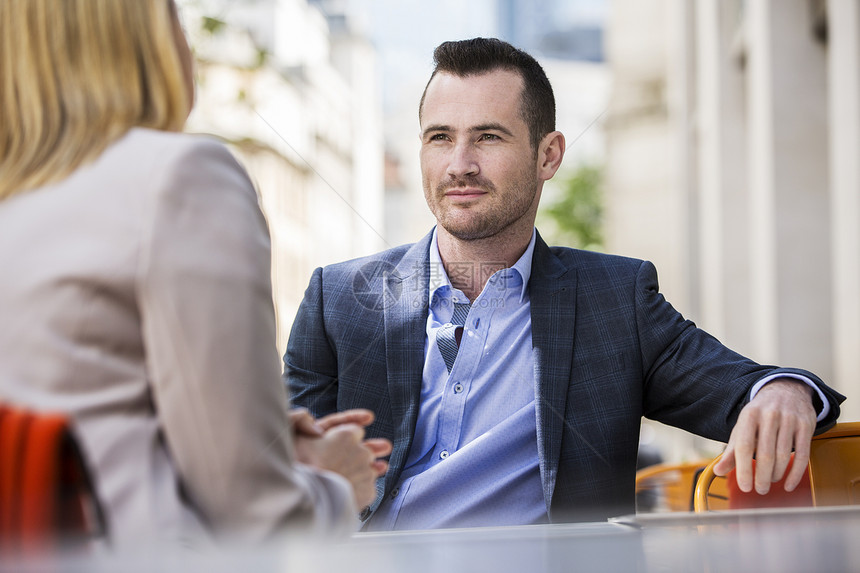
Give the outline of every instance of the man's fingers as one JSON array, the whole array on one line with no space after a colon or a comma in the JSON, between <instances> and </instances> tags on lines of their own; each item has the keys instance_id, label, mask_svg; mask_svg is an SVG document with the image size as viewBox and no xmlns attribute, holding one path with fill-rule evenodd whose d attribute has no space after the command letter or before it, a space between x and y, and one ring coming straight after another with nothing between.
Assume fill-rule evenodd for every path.
<instances>
[{"instance_id":1,"label":"man's fingers","mask_svg":"<svg viewBox=\"0 0 860 573\"><path fill-rule=\"evenodd\" d=\"M794 432L784 427L780 428L776 444L775 461L773 467L771 478L771 482L775 483L781 480L786 475L786 471L791 460L793 447L795 439Z\"/></svg>"},{"instance_id":2,"label":"man's fingers","mask_svg":"<svg viewBox=\"0 0 860 573\"><path fill-rule=\"evenodd\" d=\"M774 414L759 416L757 436L755 451L750 454L755 456L754 482L756 492L761 495L767 494L771 486L776 460L777 438L779 425Z\"/></svg>"},{"instance_id":3,"label":"man's fingers","mask_svg":"<svg viewBox=\"0 0 860 573\"><path fill-rule=\"evenodd\" d=\"M749 416L742 411L737 424L733 430L731 438L734 444L733 453L737 483L740 489L745 492L750 492L753 488L753 470L752 466L756 443L756 428L755 424L750 423Z\"/></svg>"},{"instance_id":4,"label":"man's fingers","mask_svg":"<svg viewBox=\"0 0 860 573\"><path fill-rule=\"evenodd\" d=\"M353 424L364 427L370 425L376 417L372 411L365 409L352 409L330 414L321 418L316 422L325 430L344 424Z\"/></svg>"},{"instance_id":5,"label":"man's fingers","mask_svg":"<svg viewBox=\"0 0 860 573\"><path fill-rule=\"evenodd\" d=\"M791 469L788 474L784 486L786 491L793 491L798 486L804 475L808 470L808 466L810 450L810 439L803 439L804 434L797 437L795 441L795 449L794 460Z\"/></svg>"},{"instance_id":6,"label":"man's fingers","mask_svg":"<svg viewBox=\"0 0 860 573\"><path fill-rule=\"evenodd\" d=\"M714 466L714 473L718 476L725 476L735 468L734 448L730 441L719 461Z\"/></svg>"}]
</instances>

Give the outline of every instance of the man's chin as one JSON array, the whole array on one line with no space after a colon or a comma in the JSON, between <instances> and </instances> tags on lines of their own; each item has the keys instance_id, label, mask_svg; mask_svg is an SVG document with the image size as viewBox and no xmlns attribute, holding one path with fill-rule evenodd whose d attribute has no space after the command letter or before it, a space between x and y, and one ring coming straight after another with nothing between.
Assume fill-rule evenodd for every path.
<instances>
[{"instance_id":1,"label":"man's chin","mask_svg":"<svg viewBox=\"0 0 860 573\"><path fill-rule=\"evenodd\" d=\"M444 223L440 222L439 224L448 234L461 241L475 241L489 238L498 234L500 230L492 226L476 224L460 224Z\"/></svg>"}]
</instances>

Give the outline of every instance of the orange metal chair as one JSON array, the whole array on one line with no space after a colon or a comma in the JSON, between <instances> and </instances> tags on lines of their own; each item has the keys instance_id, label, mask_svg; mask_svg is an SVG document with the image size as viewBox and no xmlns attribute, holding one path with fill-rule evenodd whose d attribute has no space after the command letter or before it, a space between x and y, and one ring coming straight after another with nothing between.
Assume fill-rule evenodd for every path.
<instances>
[{"instance_id":1,"label":"orange metal chair","mask_svg":"<svg viewBox=\"0 0 860 573\"><path fill-rule=\"evenodd\" d=\"M0 555L11 557L43 554L63 550L78 550L86 548L94 539L106 537L106 526L80 451L70 430L67 418L63 415L38 413L6 405L0 404Z\"/></svg>"},{"instance_id":2,"label":"orange metal chair","mask_svg":"<svg viewBox=\"0 0 860 573\"><path fill-rule=\"evenodd\" d=\"M813 438L811 445L809 474L814 506L852 505L860 504L860 422L837 423L831 430Z\"/></svg>"},{"instance_id":3,"label":"orange metal chair","mask_svg":"<svg viewBox=\"0 0 860 573\"><path fill-rule=\"evenodd\" d=\"M841 505L851 505L860 503L860 435L860 422L837 423L832 429L812 438L808 470L799 485L793 492L785 492L782 481L772 484L769 493L762 497L754 492L746 493L738 489L733 471L724 477L716 476L712 470L721 456L714 459L702 472L697 482L694 497L694 510L698 512L721 509L730 509L772 507L795 507Z\"/></svg>"},{"instance_id":4,"label":"orange metal chair","mask_svg":"<svg viewBox=\"0 0 860 573\"><path fill-rule=\"evenodd\" d=\"M708 464L710 460L698 460L691 462L672 464L668 463L652 465L637 471L636 476L636 492L637 496L646 491L658 491L661 506L670 511L691 511L693 507L693 493L699 474Z\"/></svg>"}]
</instances>

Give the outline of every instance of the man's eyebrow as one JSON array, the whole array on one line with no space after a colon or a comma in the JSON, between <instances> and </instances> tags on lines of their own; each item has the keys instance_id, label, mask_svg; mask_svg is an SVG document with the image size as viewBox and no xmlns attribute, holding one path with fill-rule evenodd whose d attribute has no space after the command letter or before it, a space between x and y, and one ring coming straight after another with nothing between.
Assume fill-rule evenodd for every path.
<instances>
[{"instance_id":1,"label":"man's eyebrow","mask_svg":"<svg viewBox=\"0 0 860 573\"><path fill-rule=\"evenodd\" d=\"M440 125L431 125L426 128L422 131L422 135L433 132L447 132L453 129L449 126L445 125Z\"/></svg>"},{"instance_id":2,"label":"man's eyebrow","mask_svg":"<svg viewBox=\"0 0 860 573\"><path fill-rule=\"evenodd\" d=\"M470 128L470 132L494 131L498 131L513 138L513 133L503 125L498 123L486 123L488 124L483 124Z\"/></svg>"},{"instance_id":3,"label":"man's eyebrow","mask_svg":"<svg viewBox=\"0 0 860 573\"><path fill-rule=\"evenodd\" d=\"M485 123L469 128L469 132L498 131L510 137L513 137L513 133L506 127L499 123ZM453 131L453 128L447 125L439 124L427 126L422 132L422 135L439 132L448 132Z\"/></svg>"}]
</instances>

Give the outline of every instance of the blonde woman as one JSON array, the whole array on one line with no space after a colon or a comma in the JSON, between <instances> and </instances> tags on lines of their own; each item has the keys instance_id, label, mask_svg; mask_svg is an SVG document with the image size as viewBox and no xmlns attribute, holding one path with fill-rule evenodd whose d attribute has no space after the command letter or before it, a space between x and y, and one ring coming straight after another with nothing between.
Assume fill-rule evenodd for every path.
<instances>
[{"instance_id":1,"label":"blonde woman","mask_svg":"<svg viewBox=\"0 0 860 573\"><path fill-rule=\"evenodd\" d=\"M271 294L269 238L251 181L222 144L180 133L193 101L191 56L171 0L3 0L0 4L0 330L0 401L70 413L92 470L112 538L118 546L173 540L222 538L256 542L292 530L343 531L355 526L355 511L372 501L386 445L363 445L360 425L342 425L317 438L301 438L302 456L347 477L296 463L287 417L287 397L280 381Z\"/></svg>"}]
</instances>

